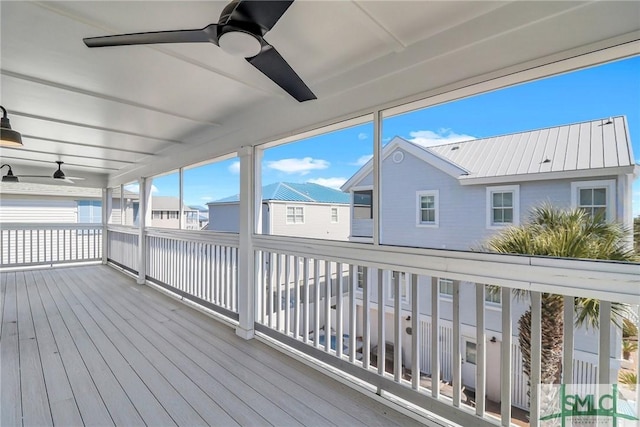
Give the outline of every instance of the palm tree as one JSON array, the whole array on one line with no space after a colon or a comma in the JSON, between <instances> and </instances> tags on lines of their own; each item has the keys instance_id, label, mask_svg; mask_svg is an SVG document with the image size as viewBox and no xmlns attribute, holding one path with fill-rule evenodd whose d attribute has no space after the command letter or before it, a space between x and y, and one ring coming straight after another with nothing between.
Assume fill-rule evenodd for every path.
<instances>
[{"instance_id":1,"label":"palm tree","mask_svg":"<svg viewBox=\"0 0 640 427\"><path fill-rule=\"evenodd\" d=\"M602 216L594 217L582 209L562 210L546 204L532 210L529 221L517 227L511 227L489 239L484 246L486 250L502 253L523 254L572 258L601 259L623 261L633 261L638 258L628 246L629 231L619 224L605 222ZM563 345L563 296L545 293L541 297L542 321L542 359L541 382L549 384L558 383L561 376L561 364ZM524 371L530 378L531 366L531 308L523 314L518 323L519 341L522 353ZM576 298L576 326L598 327L599 301L591 298ZM616 322L626 309L623 304L612 304L612 316ZM524 297L525 293L521 292L517 296Z\"/></svg>"}]
</instances>

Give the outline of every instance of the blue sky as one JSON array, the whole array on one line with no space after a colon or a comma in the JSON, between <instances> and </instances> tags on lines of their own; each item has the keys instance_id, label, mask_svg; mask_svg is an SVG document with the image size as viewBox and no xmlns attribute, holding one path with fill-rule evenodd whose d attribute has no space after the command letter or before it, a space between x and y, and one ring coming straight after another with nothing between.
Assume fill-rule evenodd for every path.
<instances>
[{"instance_id":1,"label":"blue sky","mask_svg":"<svg viewBox=\"0 0 640 427\"><path fill-rule=\"evenodd\" d=\"M640 163L640 56L463 99L386 119L383 123L383 142L389 141L395 135L426 145L430 145L474 138L481 138L620 115L627 117L636 162ZM337 188L358 170L372 154L373 128L371 122L361 125L266 150L263 163L263 185L279 181L298 182L313 182ZM231 159L185 171L185 203L198 206L239 192L238 159ZM156 195L178 196L177 174L154 178L154 191ZM634 182L634 217L640 214L640 178Z\"/></svg>"}]
</instances>

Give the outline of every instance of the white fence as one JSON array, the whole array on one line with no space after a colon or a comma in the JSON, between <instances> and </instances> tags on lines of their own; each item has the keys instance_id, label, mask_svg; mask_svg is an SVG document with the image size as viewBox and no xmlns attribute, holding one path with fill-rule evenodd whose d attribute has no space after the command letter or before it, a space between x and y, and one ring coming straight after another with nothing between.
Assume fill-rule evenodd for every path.
<instances>
[{"instance_id":1,"label":"white fence","mask_svg":"<svg viewBox=\"0 0 640 427\"><path fill-rule=\"evenodd\" d=\"M97 261L102 257L102 226L98 224L14 224L2 223L0 227L0 267L15 267L39 265L50 265L63 263Z\"/></svg>"}]
</instances>

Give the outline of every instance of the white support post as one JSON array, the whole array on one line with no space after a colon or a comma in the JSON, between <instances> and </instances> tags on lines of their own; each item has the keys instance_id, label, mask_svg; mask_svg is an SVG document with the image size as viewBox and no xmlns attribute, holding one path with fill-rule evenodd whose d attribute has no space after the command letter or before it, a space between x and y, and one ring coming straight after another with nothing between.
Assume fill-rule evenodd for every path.
<instances>
[{"instance_id":1,"label":"white support post","mask_svg":"<svg viewBox=\"0 0 640 427\"><path fill-rule=\"evenodd\" d=\"M179 213L178 211L179 217L179 229L185 229L184 206L184 168L180 168L179 171Z\"/></svg>"},{"instance_id":2,"label":"white support post","mask_svg":"<svg viewBox=\"0 0 640 427\"><path fill-rule=\"evenodd\" d=\"M106 265L108 261L108 225L111 219L112 203L112 188L103 188L102 191L102 264Z\"/></svg>"},{"instance_id":3,"label":"white support post","mask_svg":"<svg viewBox=\"0 0 640 427\"><path fill-rule=\"evenodd\" d=\"M612 303L609 301L605 301L601 300L599 310L599 341L598 364L598 382L601 384L610 384L612 379L611 370L611 341L612 337L611 330L611 311Z\"/></svg>"},{"instance_id":4,"label":"white support post","mask_svg":"<svg viewBox=\"0 0 640 427\"><path fill-rule=\"evenodd\" d=\"M138 273L137 284L145 284L146 280L146 247L145 228L149 222L151 197L151 180L143 177L139 179L139 210L138 214L139 218L138 224L139 228L138 233Z\"/></svg>"},{"instance_id":5,"label":"white support post","mask_svg":"<svg viewBox=\"0 0 640 427\"><path fill-rule=\"evenodd\" d=\"M373 190L372 194L373 214L373 245L379 245L381 240L381 232L380 228L381 220L381 175L381 167L382 161L381 157L382 149L381 139L382 129L382 111L374 111L374 136L373 159Z\"/></svg>"},{"instance_id":6,"label":"white support post","mask_svg":"<svg viewBox=\"0 0 640 427\"><path fill-rule=\"evenodd\" d=\"M254 335L255 313L255 260L252 241L255 226L254 174L257 172L253 154L253 147L242 147L239 152L240 162L240 208L238 277L239 281L238 300L239 324L236 330L236 334L245 339L251 339Z\"/></svg>"},{"instance_id":7,"label":"white support post","mask_svg":"<svg viewBox=\"0 0 640 427\"><path fill-rule=\"evenodd\" d=\"M126 225L125 212L125 205L126 201L124 193L124 186L122 183L119 188L120 188L120 224L122 225Z\"/></svg>"}]
</instances>

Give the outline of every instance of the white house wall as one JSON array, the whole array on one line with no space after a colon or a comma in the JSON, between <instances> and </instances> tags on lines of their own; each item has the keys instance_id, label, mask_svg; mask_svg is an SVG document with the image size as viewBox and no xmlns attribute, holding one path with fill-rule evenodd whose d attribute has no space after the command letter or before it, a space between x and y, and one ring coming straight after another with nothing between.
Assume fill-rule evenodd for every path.
<instances>
[{"instance_id":1,"label":"white house wall","mask_svg":"<svg viewBox=\"0 0 640 427\"><path fill-rule=\"evenodd\" d=\"M476 249L498 230L487 228L486 185L461 186L457 179L433 167L426 165L423 161L405 151L402 163L394 163L391 155L383 162L382 173L381 244L464 250ZM546 202L559 207L571 207L571 184L574 180L563 180L523 182L519 184L520 202L520 222L526 220L532 208ZM417 191L439 190L439 225L435 227L422 227L417 225ZM363 226L370 223L368 236L372 235L372 220L359 221L354 219L353 229L363 234ZM356 186L364 186L372 180L371 173ZM598 179L617 179L613 176Z\"/></svg>"},{"instance_id":2,"label":"white house wall","mask_svg":"<svg viewBox=\"0 0 640 427\"><path fill-rule=\"evenodd\" d=\"M338 240L348 240L350 229L350 209L349 205L311 203L279 202L271 201L269 204L271 224L272 228L270 234L298 237ZM287 206L300 206L304 207L304 223L298 224L287 224L286 219ZM331 223L331 208L338 207L338 223Z\"/></svg>"},{"instance_id":3,"label":"white house wall","mask_svg":"<svg viewBox=\"0 0 640 427\"><path fill-rule=\"evenodd\" d=\"M0 200L0 222L9 223L77 223L77 202L73 199L64 199L38 196L15 196L3 194Z\"/></svg>"}]
</instances>

